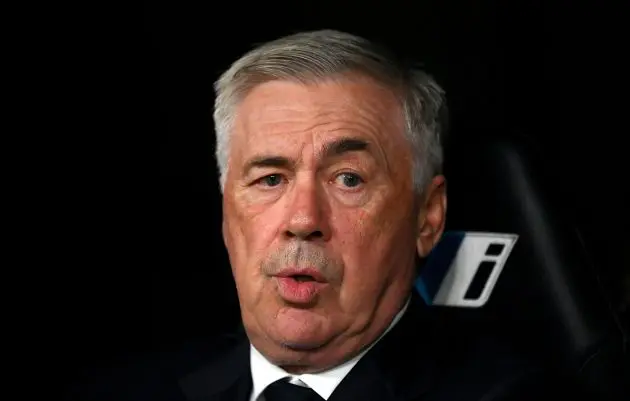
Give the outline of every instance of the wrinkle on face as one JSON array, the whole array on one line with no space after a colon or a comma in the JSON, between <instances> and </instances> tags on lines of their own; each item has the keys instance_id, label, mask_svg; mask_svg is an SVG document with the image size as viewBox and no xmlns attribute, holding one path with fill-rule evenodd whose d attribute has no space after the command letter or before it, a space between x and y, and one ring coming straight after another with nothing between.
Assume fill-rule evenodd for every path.
<instances>
[{"instance_id":1,"label":"wrinkle on face","mask_svg":"<svg viewBox=\"0 0 630 401\"><path fill-rule=\"evenodd\" d=\"M357 78L309 85L285 81L273 81L255 87L239 106L234 128L229 168L224 194L224 232L241 304L243 321L253 344L268 357L289 364L294 360L318 370L361 349L381 332L402 305L412 278L415 249L415 197L412 180L412 154L404 132L404 120L396 94L367 79ZM325 263L331 283L311 308L296 308L286 304L279 298L273 283L261 267L280 253L301 242L318 250L319 263ZM286 235L299 227L309 230L319 230L320 234L307 240ZM331 152L330 147L345 139L350 140L349 151ZM318 351L306 352L290 351L280 345L288 342ZM346 173L362 178L357 187L346 185ZM252 160L265 160L278 158L249 169ZM278 184L267 185L268 176L282 177ZM356 146L363 141L367 146Z\"/></svg>"}]
</instances>

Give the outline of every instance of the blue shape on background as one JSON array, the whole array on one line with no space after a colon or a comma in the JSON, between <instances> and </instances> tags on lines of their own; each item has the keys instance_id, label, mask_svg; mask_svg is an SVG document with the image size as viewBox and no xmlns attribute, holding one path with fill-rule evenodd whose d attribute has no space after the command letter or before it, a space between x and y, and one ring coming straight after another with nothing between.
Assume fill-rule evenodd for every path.
<instances>
[{"instance_id":1,"label":"blue shape on background","mask_svg":"<svg viewBox=\"0 0 630 401\"><path fill-rule=\"evenodd\" d=\"M415 287L418 292L426 303L426 304L431 305L434 298L438 291L443 280L457 253L460 246L466 235L466 231L449 231L444 233L442 237L428 256L427 260L415 282Z\"/></svg>"}]
</instances>

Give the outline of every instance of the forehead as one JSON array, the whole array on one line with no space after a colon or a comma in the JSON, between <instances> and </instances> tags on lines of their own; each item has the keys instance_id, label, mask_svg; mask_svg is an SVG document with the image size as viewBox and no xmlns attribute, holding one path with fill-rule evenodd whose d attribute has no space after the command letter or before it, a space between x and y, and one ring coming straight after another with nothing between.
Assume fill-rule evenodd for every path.
<instances>
[{"instance_id":1,"label":"forehead","mask_svg":"<svg viewBox=\"0 0 630 401\"><path fill-rule=\"evenodd\" d=\"M239 144L247 148L289 140L293 142L339 134L349 134L355 136L366 136L371 142L397 142L403 139L404 125L400 104L394 93L368 79L358 78L354 79L332 80L313 84L305 84L287 81L270 81L254 87L241 102L237 109L234 131L233 145Z\"/></svg>"}]
</instances>

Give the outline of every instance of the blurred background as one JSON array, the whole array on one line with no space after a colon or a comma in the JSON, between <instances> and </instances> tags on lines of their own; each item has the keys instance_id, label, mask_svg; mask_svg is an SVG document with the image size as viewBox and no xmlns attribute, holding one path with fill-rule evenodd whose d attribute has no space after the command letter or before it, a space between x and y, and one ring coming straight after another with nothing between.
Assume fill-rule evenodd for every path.
<instances>
[{"instance_id":1,"label":"blurred background","mask_svg":"<svg viewBox=\"0 0 630 401\"><path fill-rule=\"evenodd\" d=\"M61 250L68 251L67 270L55 283L56 297L63 299L58 315L66 377L140 353L162 349L229 330L238 322L238 304L225 249L220 237L221 205L214 160L214 137L211 117L214 81L233 61L256 44L298 31L327 28L345 30L384 43L401 54L418 60L447 89L453 142L493 136L526 135L534 139L546 157L549 177L555 184L557 199L578 222L583 239L590 249L615 307L622 307L623 285L627 289L628 248L626 200L628 167L625 114L621 85L623 56L621 15L599 3L500 1L327 1L226 3L159 0L144 3L140 14L129 17L127 7L116 8L112 13L132 23L129 35L114 18L100 32L95 58L75 65L80 72L72 83L85 95L73 100L73 142L85 150L68 165L71 177L67 182L74 195L68 206L70 235Z\"/></svg>"}]
</instances>

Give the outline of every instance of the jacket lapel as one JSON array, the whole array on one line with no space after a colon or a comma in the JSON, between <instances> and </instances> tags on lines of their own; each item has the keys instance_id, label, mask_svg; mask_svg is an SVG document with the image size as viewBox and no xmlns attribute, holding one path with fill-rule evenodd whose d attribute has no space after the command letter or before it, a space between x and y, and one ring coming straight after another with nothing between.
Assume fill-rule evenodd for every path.
<instances>
[{"instance_id":1,"label":"jacket lapel","mask_svg":"<svg viewBox=\"0 0 630 401\"><path fill-rule=\"evenodd\" d=\"M440 341L441 323L432 309L424 303L414 291L408 310L395 327L372 348L357 364L335 390L328 401L346 401L350 399L358 399L366 401L406 401L419 400L431 387L439 369L438 359L445 341ZM189 401L248 401L252 388L252 382L249 366L249 343L245 337L236 348L209 365L192 373L180 380L180 386Z\"/></svg>"},{"instance_id":2,"label":"jacket lapel","mask_svg":"<svg viewBox=\"0 0 630 401\"><path fill-rule=\"evenodd\" d=\"M179 381L180 386L188 401L248 401L251 392L252 386L251 376L249 370L249 344L246 339L241 341L237 347L212 363L186 376Z\"/></svg>"},{"instance_id":3,"label":"jacket lapel","mask_svg":"<svg viewBox=\"0 0 630 401\"><path fill-rule=\"evenodd\" d=\"M350 399L359 399L367 401L407 401L420 399L430 388L438 369L439 343L439 323L430 309L414 292L408 309L398 324L361 359L333 393L329 401L342 401Z\"/></svg>"}]
</instances>

